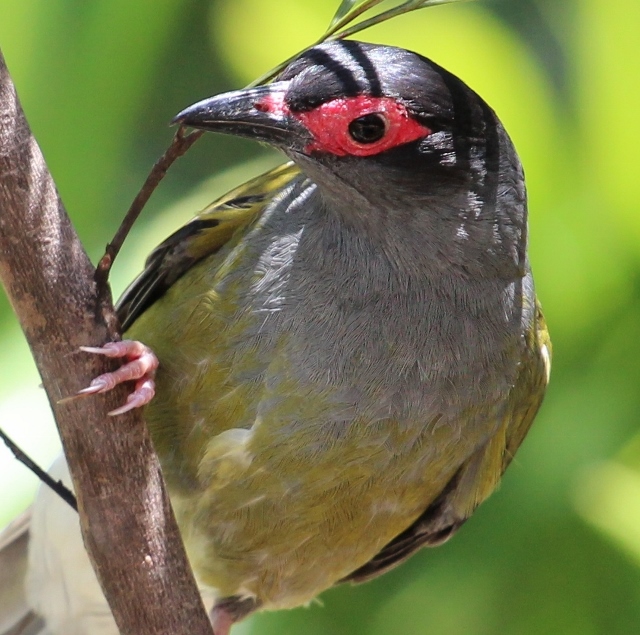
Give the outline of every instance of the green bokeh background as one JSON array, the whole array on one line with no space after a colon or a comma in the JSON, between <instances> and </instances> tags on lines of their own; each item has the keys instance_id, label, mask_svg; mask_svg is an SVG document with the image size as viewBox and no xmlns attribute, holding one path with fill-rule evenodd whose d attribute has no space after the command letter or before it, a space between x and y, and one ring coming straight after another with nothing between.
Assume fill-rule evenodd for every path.
<instances>
[{"instance_id":1,"label":"green bokeh background","mask_svg":"<svg viewBox=\"0 0 640 635\"><path fill-rule=\"evenodd\" d=\"M436 550L425 550L398 569L370 584L333 590L307 609L256 616L237 631L264 634L506 634L637 634L640 623L640 297L640 218L637 201L640 94L638 71L640 4L635 0L491 0L429 9L363 33L363 39L403 46L421 52L460 75L498 111L520 151L527 173L530 195L531 261L554 343L554 365L548 397L532 431L497 492L451 542ZM167 121L184 106L216 92L241 86L322 34L336 7L334 0L0 0L0 43L26 111L72 219L93 259L97 259L149 168L171 139ZM178 163L156 194L117 265L113 282L117 294L136 273L150 249L216 194L276 162L279 157L249 142L209 135ZM47 463L57 453L56 436L38 378L7 302L0 297L0 424L40 461ZM35 486L34 479L0 447L0 526L27 504Z\"/></svg>"}]
</instances>

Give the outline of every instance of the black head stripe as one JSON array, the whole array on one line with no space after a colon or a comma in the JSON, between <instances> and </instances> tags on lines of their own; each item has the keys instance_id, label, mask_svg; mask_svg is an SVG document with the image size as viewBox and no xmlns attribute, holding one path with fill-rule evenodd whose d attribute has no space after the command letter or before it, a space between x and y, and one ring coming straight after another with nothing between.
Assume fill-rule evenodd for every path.
<instances>
[{"instance_id":1,"label":"black head stripe","mask_svg":"<svg viewBox=\"0 0 640 635\"><path fill-rule=\"evenodd\" d=\"M497 118L487 103L449 72L434 65L449 93L452 105L454 130L453 139L456 167L471 177L470 189L482 206L477 216L483 216L486 211L492 214L497 202L498 185L500 164L500 142Z\"/></svg>"},{"instance_id":2,"label":"black head stripe","mask_svg":"<svg viewBox=\"0 0 640 635\"><path fill-rule=\"evenodd\" d=\"M489 106L482 100L478 98L479 105L482 110L485 131L484 168L482 172L483 181L476 184L476 191L479 198L482 202L484 212L486 208L490 210L494 210L497 204L498 185L499 181L500 155L500 142L497 127L497 121L495 115Z\"/></svg>"},{"instance_id":3,"label":"black head stripe","mask_svg":"<svg viewBox=\"0 0 640 635\"><path fill-rule=\"evenodd\" d=\"M371 45L350 41L332 43L330 47L318 47L308 50L281 75L280 79L287 79L301 73L301 91L294 83L287 96L287 103L293 112L302 112L310 110L337 97L351 97L363 94L374 96L383 96L383 91L381 82L375 66L368 54ZM314 82L309 82L307 73L314 77Z\"/></svg>"},{"instance_id":4,"label":"black head stripe","mask_svg":"<svg viewBox=\"0 0 640 635\"><path fill-rule=\"evenodd\" d=\"M453 138L456 167L463 171L469 170L471 162L471 147L467 140L468 137L474 136L478 133L474 129L474 121L472 107L470 101L470 92L460 81L460 80L444 69L433 64L433 68L437 72L449 93L453 114L454 134Z\"/></svg>"},{"instance_id":5,"label":"black head stripe","mask_svg":"<svg viewBox=\"0 0 640 635\"><path fill-rule=\"evenodd\" d=\"M344 41L340 43L344 51L353 59L356 64L364 73L366 84L361 92L365 93L374 97L379 97L383 95L383 92L379 76L374 65L367 55L366 50L361 46L357 46L355 42Z\"/></svg>"},{"instance_id":6,"label":"black head stripe","mask_svg":"<svg viewBox=\"0 0 640 635\"><path fill-rule=\"evenodd\" d=\"M310 110L329 100L338 96L354 96L359 94L361 88L354 73L332 55L325 51L317 48L306 52L302 57L306 60L311 61L313 65L321 69L320 73L333 75L332 81L324 82L317 82L318 92L309 91L307 86L303 92L296 91L296 86L292 86L287 97L288 105L293 112L302 112ZM286 75L282 75L285 80Z\"/></svg>"}]
</instances>

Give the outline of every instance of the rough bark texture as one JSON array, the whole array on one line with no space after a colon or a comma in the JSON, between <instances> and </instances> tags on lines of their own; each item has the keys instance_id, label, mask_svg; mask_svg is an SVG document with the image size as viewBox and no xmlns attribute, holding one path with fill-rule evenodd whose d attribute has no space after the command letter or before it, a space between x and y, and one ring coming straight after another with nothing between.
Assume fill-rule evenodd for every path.
<instances>
[{"instance_id":1,"label":"rough bark texture","mask_svg":"<svg viewBox=\"0 0 640 635\"><path fill-rule=\"evenodd\" d=\"M85 544L122 634L211 634L211 628L191 573L146 427L139 412L111 418L105 413L124 402L127 390L123 386L106 396L96 396L59 404L59 400L88 385L92 377L112 369L111 362L78 351L79 345L99 345L118 336L109 299L100 302L93 280L94 271L70 223L40 151L28 127L6 67L0 53L0 278L23 328L38 367L55 416L76 489Z\"/></svg>"}]
</instances>

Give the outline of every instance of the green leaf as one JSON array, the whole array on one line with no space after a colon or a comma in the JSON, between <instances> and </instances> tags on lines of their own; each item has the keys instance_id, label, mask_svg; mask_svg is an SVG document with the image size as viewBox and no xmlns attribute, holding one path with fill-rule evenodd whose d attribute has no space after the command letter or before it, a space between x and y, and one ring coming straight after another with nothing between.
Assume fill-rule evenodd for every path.
<instances>
[{"instance_id":1,"label":"green leaf","mask_svg":"<svg viewBox=\"0 0 640 635\"><path fill-rule=\"evenodd\" d=\"M357 23L348 28L341 29L334 34L329 35L325 34L327 40L342 39L349 37L370 27L389 20L394 17L402 15L418 9L455 2L470 1L468 0L408 0L395 7L386 10L372 17ZM379 1L374 4L379 4Z\"/></svg>"},{"instance_id":2,"label":"green leaf","mask_svg":"<svg viewBox=\"0 0 640 635\"><path fill-rule=\"evenodd\" d=\"M377 25L396 17L418 9L457 2L464 2L470 0L405 0L400 2L396 1L393 6L358 22L357 20L365 13L383 4L389 4L388 0L342 0L325 33L316 42L282 62L250 84L249 87L257 86L269 82L304 51L323 42L346 38L354 34L362 31L372 26Z\"/></svg>"},{"instance_id":3,"label":"green leaf","mask_svg":"<svg viewBox=\"0 0 640 635\"><path fill-rule=\"evenodd\" d=\"M335 29L339 29L343 25L347 24L363 13L383 2L387 0L343 0L335 14L328 28L327 32L331 32Z\"/></svg>"},{"instance_id":4,"label":"green leaf","mask_svg":"<svg viewBox=\"0 0 640 635\"><path fill-rule=\"evenodd\" d=\"M329 28L331 28L338 23L344 18L348 15L352 8L358 4L358 0L343 0L337 10L330 24Z\"/></svg>"}]
</instances>

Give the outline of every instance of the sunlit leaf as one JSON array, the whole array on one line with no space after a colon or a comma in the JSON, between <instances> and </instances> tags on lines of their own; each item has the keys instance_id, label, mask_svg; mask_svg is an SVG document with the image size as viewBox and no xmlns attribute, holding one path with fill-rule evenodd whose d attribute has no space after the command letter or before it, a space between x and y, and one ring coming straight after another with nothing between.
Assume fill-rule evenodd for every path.
<instances>
[{"instance_id":1,"label":"sunlit leaf","mask_svg":"<svg viewBox=\"0 0 640 635\"><path fill-rule=\"evenodd\" d=\"M385 2L385 0L371 0L368 2L364 2L356 6L352 12L346 14L342 20L336 21L335 18L331 25L323 37L323 40L330 39L342 39L375 25L384 22L397 16L405 14L418 9L455 2L467 1L469 0L406 0L394 7L385 10L371 17L349 26L348 25L353 22L365 12Z\"/></svg>"},{"instance_id":2,"label":"sunlit leaf","mask_svg":"<svg viewBox=\"0 0 640 635\"><path fill-rule=\"evenodd\" d=\"M410 12L418 9L455 2L470 1L468 0L409 0L401 4L355 24L350 27L338 31L334 34L327 37L326 39L342 39L348 37L371 27L382 23L393 18Z\"/></svg>"},{"instance_id":3,"label":"sunlit leaf","mask_svg":"<svg viewBox=\"0 0 640 635\"><path fill-rule=\"evenodd\" d=\"M343 0L336 12L331 22L328 30L330 30L340 23L349 16L351 16L351 20L355 16L356 6L359 13L362 13L380 2L380 0Z\"/></svg>"},{"instance_id":4,"label":"sunlit leaf","mask_svg":"<svg viewBox=\"0 0 640 635\"><path fill-rule=\"evenodd\" d=\"M318 40L307 48L310 48L326 41L343 39L378 24L385 22L393 18L419 9L458 2L463 2L471 0L407 0L359 22L355 22L360 16L386 2L386 0L343 0L326 31ZM254 81L249 86L256 86L269 82L304 51L300 51L288 58Z\"/></svg>"}]
</instances>

